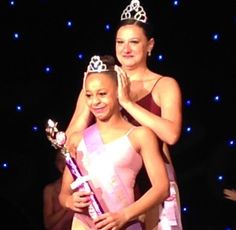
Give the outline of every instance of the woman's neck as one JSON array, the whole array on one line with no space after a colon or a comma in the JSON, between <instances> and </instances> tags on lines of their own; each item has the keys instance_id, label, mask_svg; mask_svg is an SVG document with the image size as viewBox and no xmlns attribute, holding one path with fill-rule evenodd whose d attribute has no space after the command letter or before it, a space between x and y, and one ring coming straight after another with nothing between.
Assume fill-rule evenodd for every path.
<instances>
[{"instance_id":1,"label":"woman's neck","mask_svg":"<svg viewBox=\"0 0 236 230\"><path fill-rule=\"evenodd\" d=\"M132 69L124 69L124 70L126 73L130 81L140 81L145 79L147 74L148 68L145 66L141 67L140 67Z\"/></svg>"}]
</instances>

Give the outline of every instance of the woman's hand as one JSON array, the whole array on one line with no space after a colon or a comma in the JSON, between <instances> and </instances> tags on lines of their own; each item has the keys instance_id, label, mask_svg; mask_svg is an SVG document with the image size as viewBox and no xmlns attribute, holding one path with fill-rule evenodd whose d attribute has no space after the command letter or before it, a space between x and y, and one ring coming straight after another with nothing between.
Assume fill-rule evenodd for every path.
<instances>
[{"instance_id":1,"label":"woman's hand","mask_svg":"<svg viewBox=\"0 0 236 230\"><path fill-rule=\"evenodd\" d=\"M118 80L118 97L120 105L124 104L131 101L130 94L130 84L128 76L126 74L119 66L115 65L115 71L117 72Z\"/></svg>"}]
</instances>

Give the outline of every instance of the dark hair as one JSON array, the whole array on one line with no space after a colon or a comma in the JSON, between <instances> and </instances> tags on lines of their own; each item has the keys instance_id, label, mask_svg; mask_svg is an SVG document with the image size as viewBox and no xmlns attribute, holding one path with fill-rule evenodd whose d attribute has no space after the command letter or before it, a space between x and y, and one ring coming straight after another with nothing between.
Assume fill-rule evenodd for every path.
<instances>
[{"instance_id":1,"label":"dark hair","mask_svg":"<svg viewBox=\"0 0 236 230\"><path fill-rule=\"evenodd\" d=\"M105 64L106 64L107 67L109 71L114 71L115 62L115 58L111 55L103 55L101 56L100 57L101 61Z\"/></svg>"},{"instance_id":2,"label":"dark hair","mask_svg":"<svg viewBox=\"0 0 236 230\"><path fill-rule=\"evenodd\" d=\"M121 20L117 27L116 32L117 34L117 32L122 26L129 25L136 25L141 28L143 29L144 33L146 36L148 40L152 38L153 38L153 29L151 25L152 24L146 23L148 22L144 23L143 22L133 19L124 19L126 20Z\"/></svg>"}]
</instances>

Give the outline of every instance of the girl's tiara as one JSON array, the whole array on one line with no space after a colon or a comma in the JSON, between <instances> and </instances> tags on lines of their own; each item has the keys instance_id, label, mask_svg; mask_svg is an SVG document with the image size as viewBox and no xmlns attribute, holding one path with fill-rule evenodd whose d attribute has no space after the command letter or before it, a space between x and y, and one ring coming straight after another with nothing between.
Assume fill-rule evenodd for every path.
<instances>
[{"instance_id":1,"label":"girl's tiara","mask_svg":"<svg viewBox=\"0 0 236 230\"><path fill-rule=\"evenodd\" d=\"M87 68L87 73L96 72L104 72L109 71L106 64L104 64L100 58L101 57L96 55L92 57Z\"/></svg>"}]
</instances>

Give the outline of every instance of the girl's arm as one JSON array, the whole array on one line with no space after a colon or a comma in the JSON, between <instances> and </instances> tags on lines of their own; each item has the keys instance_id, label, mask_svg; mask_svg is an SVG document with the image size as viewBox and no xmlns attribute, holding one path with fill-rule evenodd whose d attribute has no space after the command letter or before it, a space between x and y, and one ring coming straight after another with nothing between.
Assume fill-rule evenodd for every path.
<instances>
[{"instance_id":1,"label":"girl's arm","mask_svg":"<svg viewBox=\"0 0 236 230\"><path fill-rule=\"evenodd\" d=\"M138 131L133 133L136 135L135 141L136 139L136 145L140 145L140 152L142 156L143 160L149 179L151 183L151 188L141 197L135 202L126 208L124 210L124 214L126 218L130 220L136 218L150 209L156 205L160 205L169 195L169 181L164 161L161 154L159 143L157 140L156 136L150 129L145 127L141 127Z\"/></svg>"},{"instance_id":2,"label":"girl's arm","mask_svg":"<svg viewBox=\"0 0 236 230\"><path fill-rule=\"evenodd\" d=\"M59 200L62 206L66 208L70 209L76 212L83 212L85 208L89 206L90 200L89 196L92 194L89 192L81 191L76 189L72 191L71 185L73 181L74 183L74 179L68 167L66 166L63 173L61 190L59 196ZM71 157L75 158L76 154L76 148L78 144L81 139L81 133L74 133L72 134L74 135L70 136L71 146L70 151Z\"/></svg>"}]
</instances>

